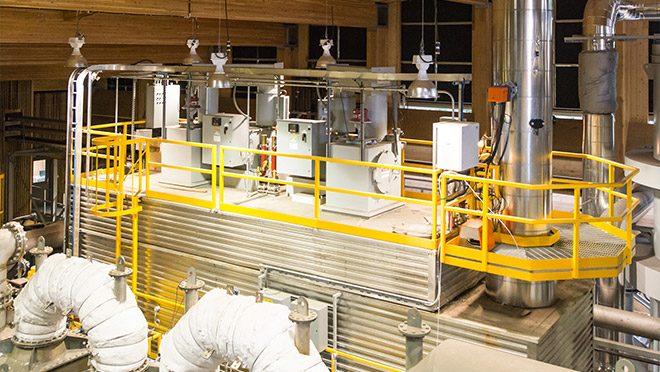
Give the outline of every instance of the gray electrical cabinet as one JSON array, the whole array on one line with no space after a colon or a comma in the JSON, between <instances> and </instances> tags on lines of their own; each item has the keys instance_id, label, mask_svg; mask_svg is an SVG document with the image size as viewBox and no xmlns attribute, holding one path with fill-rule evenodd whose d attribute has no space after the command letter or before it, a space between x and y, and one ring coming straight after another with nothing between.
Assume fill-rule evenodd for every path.
<instances>
[{"instance_id":1,"label":"gray electrical cabinet","mask_svg":"<svg viewBox=\"0 0 660 372\"><path fill-rule=\"evenodd\" d=\"M327 132L327 121L319 120L295 119L277 120L277 153L300 155L326 157ZM305 159L299 159L281 156L277 158L277 173L293 176L312 178L315 173L315 168L314 161ZM322 162L322 173L325 166Z\"/></svg>"},{"instance_id":2,"label":"gray electrical cabinet","mask_svg":"<svg viewBox=\"0 0 660 372\"><path fill-rule=\"evenodd\" d=\"M202 142L206 144L212 144L216 146L216 164L220 166L220 160L221 156L220 146L236 147L249 149L249 124L247 119L244 115L237 114L219 113L221 114L204 115L202 122ZM226 150L224 153L224 166L229 167L235 167L243 165L243 161L240 152ZM212 149L204 148L202 152L202 164L212 165Z\"/></svg>"}]
</instances>

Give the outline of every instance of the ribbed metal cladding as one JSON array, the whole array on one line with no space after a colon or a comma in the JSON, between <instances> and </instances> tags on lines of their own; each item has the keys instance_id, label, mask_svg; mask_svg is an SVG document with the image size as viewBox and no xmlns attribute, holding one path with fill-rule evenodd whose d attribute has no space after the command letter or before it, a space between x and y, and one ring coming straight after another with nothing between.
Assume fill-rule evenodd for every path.
<instances>
[{"instance_id":1,"label":"ribbed metal cladding","mask_svg":"<svg viewBox=\"0 0 660 372\"><path fill-rule=\"evenodd\" d=\"M196 208L155 201L143 200L144 211L140 212L138 290L181 303L184 295L175 288L183 278L187 267L195 267L200 278L207 282L203 292L232 283L243 293L251 294L256 292L261 260L290 270L318 274L327 272L345 281L358 281L361 286L394 290L419 297L428 296L428 287L421 284L430 274L426 253L400 246L388 248L386 244L372 241L352 248L356 251L369 250L370 258L366 259L357 252L347 252L343 271L333 267L342 264L332 260L332 256L346 251L343 245L351 245L340 236L332 236L340 241L326 242L313 237L313 233L325 233L270 221L255 221L251 218L213 213ZM570 349L548 340L560 340L568 334L578 334L588 327L576 317L573 322L564 321L565 326L558 326L554 334L543 338L546 332L522 330L510 331L505 324L515 323L521 310L497 304L485 297L481 286L443 307L439 312L423 311L424 319L434 330L425 340L425 352L429 352L441 340L453 338L497 348L519 355L558 363L573 369L585 364L582 344ZM338 303L338 346L340 350L403 369L405 351L404 338L398 333L397 326L405 317L410 305L370 298L370 293L354 294L343 291ZM91 216L90 205L83 192L80 241L83 254L92 254L95 260L113 262L115 242L115 219ZM332 296L339 290L290 275L271 271L265 278L264 286L319 300L332 306ZM445 303L476 283L483 274L443 265L441 302ZM174 324L184 309L162 306L159 315L160 327L163 331ZM589 298L560 309L563 314L586 314L590 321L591 311ZM309 258L296 261L288 256L298 252L307 252L314 247L304 243L306 239L313 239L324 251ZM340 370L374 372L379 370L340 358L338 363ZM381 260L381 271L369 267L379 265L362 262L366 272L358 268L356 274L347 271L356 265L350 261L353 256L355 260L370 261ZM153 322L155 302L140 299L140 304L148 320ZM276 235L299 232L295 229L301 229L300 242L292 238L284 247ZM487 313L488 322L480 323L474 309L499 309L496 314ZM123 245L130 245L130 221L126 217L123 222ZM542 316L559 325L562 320L557 311L547 311L560 321L554 320L552 316ZM396 276L412 289L402 290L391 277ZM329 344L333 335L332 308L329 317ZM231 236L231 243L219 243L224 235ZM383 261L388 249L392 249L391 261ZM130 250L124 249L123 253L130 263ZM572 296L581 297L580 290L572 290ZM497 315L510 320L501 325ZM475 295L488 306L475 302ZM476 304L466 311L468 302ZM328 257L328 264L318 264ZM553 329L550 325L536 328ZM380 276L387 278L381 284ZM391 266L394 262L404 266Z\"/></svg>"},{"instance_id":2,"label":"ribbed metal cladding","mask_svg":"<svg viewBox=\"0 0 660 372\"><path fill-rule=\"evenodd\" d=\"M517 87L517 93L506 107L505 120L509 125L504 127L501 148L502 153L503 180L533 184L551 184L552 161L554 66L554 0L494 0L493 4L494 36L494 85L513 84ZM509 188L504 188L504 195L508 211L512 215L535 219L548 218L552 208L550 191L533 191ZM531 225L515 223L512 230L517 235L539 235L549 232L549 226L540 224ZM536 119L543 125L539 128L533 128L532 123Z\"/></svg>"},{"instance_id":3,"label":"ribbed metal cladding","mask_svg":"<svg viewBox=\"0 0 660 372\"><path fill-rule=\"evenodd\" d=\"M433 330L424 340L424 353L428 353L443 340L451 338L489 347L514 354L581 371L592 371L592 282L563 282L558 289L558 303L551 309L526 310L497 304L485 296L483 286L476 287L445 306L438 312L422 312L424 320ZM405 348L404 338L397 331L397 325L406 318L408 307L343 293L338 302L338 349L398 368L404 368ZM304 293L308 297L331 304L334 291L320 287L287 275L269 274L268 287L296 294ZM341 359L339 363L342 370L353 371L378 371ZM332 323L330 319L329 329L332 333Z\"/></svg>"}]
</instances>

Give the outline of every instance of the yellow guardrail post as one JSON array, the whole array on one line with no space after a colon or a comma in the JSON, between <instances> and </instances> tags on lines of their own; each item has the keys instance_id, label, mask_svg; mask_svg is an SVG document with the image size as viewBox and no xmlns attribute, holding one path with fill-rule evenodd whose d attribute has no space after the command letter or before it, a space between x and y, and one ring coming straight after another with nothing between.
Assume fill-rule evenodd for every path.
<instances>
[{"instance_id":1,"label":"yellow guardrail post","mask_svg":"<svg viewBox=\"0 0 660 372\"><path fill-rule=\"evenodd\" d=\"M632 182L627 182L627 188L626 192L627 200L626 229L626 237L627 235L626 247L627 263L631 264L632 256L631 252L632 244L632 205L633 201L632 192Z\"/></svg>"},{"instance_id":2,"label":"yellow guardrail post","mask_svg":"<svg viewBox=\"0 0 660 372\"><path fill-rule=\"evenodd\" d=\"M438 217L437 201L438 195L438 173L436 170L432 175L432 194L431 198L432 206L432 218L431 237L434 247L437 247L437 239ZM444 230L444 211L441 210L440 213L442 214L441 219L441 229Z\"/></svg>"},{"instance_id":3,"label":"yellow guardrail post","mask_svg":"<svg viewBox=\"0 0 660 372\"><path fill-rule=\"evenodd\" d=\"M134 296L137 292L138 263L138 213L134 212L132 215L132 270L132 281L131 286ZM134 207L137 203L136 197L133 197L132 203ZM121 219L120 215L118 218Z\"/></svg>"},{"instance_id":4,"label":"yellow guardrail post","mask_svg":"<svg viewBox=\"0 0 660 372\"><path fill-rule=\"evenodd\" d=\"M314 163L315 167L314 186L315 203L314 204L314 217L316 221L320 220L320 164L320 160L315 158Z\"/></svg>"},{"instance_id":5,"label":"yellow guardrail post","mask_svg":"<svg viewBox=\"0 0 660 372\"><path fill-rule=\"evenodd\" d=\"M147 150L145 154L145 173L146 177L145 182L145 191L148 191L150 188L150 168L151 164L150 159L151 140L147 138L146 142L147 146Z\"/></svg>"},{"instance_id":6,"label":"yellow guardrail post","mask_svg":"<svg viewBox=\"0 0 660 372\"><path fill-rule=\"evenodd\" d=\"M614 189L615 188L611 187L609 189L610 191L608 199L609 209L609 218L614 217ZM609 183L612 184L615 182L614 177L615 177L614 173L614 169L612 164L609 164L608 169L609 167ZM612 222L609 223L612 224Z\"/></svg>"},{"instance_id":7,"label":"yellow guardrail post","mask_svg":"<svg viewBox=\"0 0 660 372\"><path fill-rule=\"evenodd\" d=\"M445 256L446 234L446 218L447 218L445 209L447 201L447 180L446 175L442 174L441 177L441 195L440 193L441 201L441 206L440 211L441 215L440 242L440 263L444 262ZM437 206L432 207L437 211Z\"/></svg>"},{"instance_id":8,"label":"yellow guardrail post","mask_svg":"<svg viewBox=\"0 0 660 372\"><path fill-rule=\"evenodd\" d=\"M219 165L219 176L218 180L219 190L219 202L220 204L224 203L224 175L223 177L224 171L224 162L225 150L222 146L220 149L220 157L218 167ZM214 174L215 173L215 169L213 169Z\"/></svg>"},{"instance_id":9,"label":"yellow guardrail post","mask_svg":"<svg viewBox=\"0 0 660 372\"><path fill-rule=\"evenodd\" d=\"M481 248L482 254L482 267L483 271L486 271L488 267L488 252L489 230L488 224L489 202L489 185L485 181L482 185L482 226Z\"/></svg>"},{"instance_id":10,"label":"yellow guardrail post","mask_svg":"<svg viewBox=\"0 0 660 372\"><path fill-rule=\"evenodd\" d=\"M573 255L572 264L573 278L578 278L579 274L579 251L580 229L580 190L579 186L574 189L574 212L573 235Z\"/></svg>"},{"instance_id":11,"label":"yellow guardrail post","mask_svg":"<svg viewBox=\"0 0 660 372\"><path fill-rule=\"evenodd\" d=\"M214 208L219 208L218 201L218 192L217 188L218 184L217 179L217 147L213 146L211 149L212 154L211 179L212 202Z\"/></svg>"}]
</instances>

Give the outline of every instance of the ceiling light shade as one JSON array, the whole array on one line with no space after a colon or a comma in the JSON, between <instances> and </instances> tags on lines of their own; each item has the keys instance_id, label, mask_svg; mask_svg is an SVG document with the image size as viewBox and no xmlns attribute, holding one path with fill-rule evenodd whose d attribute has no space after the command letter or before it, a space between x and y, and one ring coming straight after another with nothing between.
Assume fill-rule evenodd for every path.
<instances>
[{"instance_id":1,"label":"ceiling light shade","mask_svg":"<svg viewBox=\"0 0 660 372\"><path fill-rule=\"evenodd\" d=\"M331 55L330 50L334 44L332 39L320 39L320 45L324 51L322 56L318 60L316 64L316 68L320 69L327 68L328 65L332 65L337 63L333 56Z\"/></svg>"},{"instance_id":2,"label":"ceiling light shade","mask_svg":"<svg viewBox=\"0 0 660 372\"><path fill-rule=\"evenodd\" d=\"M412 82L408 89L408 98L433 99L437 99L437 89L434 83L430 81L427 74L427 70L432 61L432 57L427 55L415 55L413 58L413 63L418 67L418 75L416 80Z\"/></svg>"},{"instance_id":3,"label":"ceiling light shade","mask_svg":"<svg viewBox=\"0 0 660 372\"><path fill-rule=\"evenodd\" d=\"M228 76L224 72L224 66L228 60L227 55L221 52L211 54L211 62L215 65L216 69L209 77L207 84L208 88L231 88L231 82Z\"/></svg>"},{"instance_id":4,"label":"ceiling light shade","mask_svg":"<svg viewBox=\"0 0 660 372\"><path fill-rule=\"evenodd\" d=\"M69 43L73 50L64 67L76 68L83 67L87 67L87 61L85 57L81 53L80 48L84 45L85 41L84 36L80 35L81 36L71 37L69 39Z\"/></svg>"},{"instance_id":5,"label":"ceiling light shade","mask_svg":"<svg viewBox=\"0 0 660 372\"><path fill-rule=\"evenodd\" d=\"M190 52L184 59L183 64L190 65L195 64L199 64L203 62L200 56L198 55L196 50L199 45L199 40L197 39L188 39L187 41L187 45L190 50Z\"/></svg>"}]
</instances>

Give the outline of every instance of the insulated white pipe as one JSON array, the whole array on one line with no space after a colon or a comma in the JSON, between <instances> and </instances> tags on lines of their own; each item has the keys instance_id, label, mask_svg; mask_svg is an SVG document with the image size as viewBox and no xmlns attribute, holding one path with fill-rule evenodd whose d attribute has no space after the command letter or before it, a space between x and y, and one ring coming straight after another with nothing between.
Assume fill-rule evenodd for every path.
<instances>
[{"instance_id":1,"label":"insulated white pipe","mask_svg":"<svg viewBox=\"0 0 660 372\"><path fill-rule=\"evenodd\" d=\"M286 306L269 303L256 303L254 297L228 295L225 290L215 289L208 293L182 317L173 329L163 337L160 348L161 359L160 372L181 372L214 371L222 363L241 362L242 366L253 372L329 372L315 347L310 345L311 355L301 355L294 345L294 325L288 318L290 311Z\"/></svg>"},{"instance_id":2,"label":"insulated white pipe","mask_svg":"<svg viewBox=\"0 0 660 372\"><path fill-rule=\"evenodd\" d=\"M9 284L7 278L7 263L14 254L16 250L16 241L13 233L7 229L0 229L0 293L4 293L8 291ZM7 320L6 309L2 306L0 309L0 327L6 326Z\"/></svg>"},{"instance_id":3,"label":"insulated white pipe","mask_svg":"<svg viewBox=\"0 0 660 372\"><path fill-rule=\"evenodd\" d=\"M67 258L62 254L56 254L47 259L15 300L15 338L22 343L46 343L64 335L66 331L66 314L73 313L79 317L83 329L87 334L92 356L91 364L98 372L127 372L138 368L146 363L148 350L147 323L133 296L128 296L124 303L117 302L113 293L114 281L109 275L114 266L86 260L78 257Z\"/></svg>"}]
</instances>

